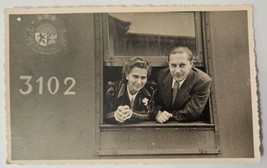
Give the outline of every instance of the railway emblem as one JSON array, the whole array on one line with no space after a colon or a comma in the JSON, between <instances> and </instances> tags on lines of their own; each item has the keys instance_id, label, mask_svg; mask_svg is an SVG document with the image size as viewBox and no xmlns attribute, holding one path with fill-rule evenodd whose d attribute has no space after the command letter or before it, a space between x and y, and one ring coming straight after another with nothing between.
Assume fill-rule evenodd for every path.
<instances>
[{"instance_id":1,"label":"railway emblem","mask_svg":"<svg viewBox=\"0 0 267 168\"><path fill-rule=\"evenodd\" d=\"M61 21L54 15L49 15L45 14L47 15L37 15L37 16L31 23L30 28L29 26L27 30L28 32L28 47L32 49L34 51L38 53L47 55L54 54L66 48L66 42L65 35L66 31Z\"/></svg>"}]
</instances>

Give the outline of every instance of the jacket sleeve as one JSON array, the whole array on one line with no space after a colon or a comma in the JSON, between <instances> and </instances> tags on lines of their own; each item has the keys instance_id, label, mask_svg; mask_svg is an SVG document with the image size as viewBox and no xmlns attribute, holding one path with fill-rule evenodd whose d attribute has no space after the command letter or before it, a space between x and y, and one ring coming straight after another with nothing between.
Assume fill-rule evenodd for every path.
<instances>
[{"instance_id":1,"label":"jacket sleeve","mask_svg":"<svg viewBox=\"0 0 267 168\"><path fill-rule=\"evenodd\" d=\"M162 70L158 72L157 71L156 77L157 75L157 88L154 98L155 96L155 99L154 112L153 111L155 118L156 116L157 115L159 111L163 111L166 110L168 111L167 107L165 105L162 97L163 97L161 93L162 82L164 79L165 76L166 78L167 73L162 71Z\"/></svg>"},{"instance_id":2,"label":"jacket sleeve","mask_svg":"<svg viewBox=\"0 0 267 168\"><path fill-rule=\"evenodd\" d=\"M116 121L114 115L115 110L116 112L115 105L115 97L117 89L116 83L111 81L109 81L106 88L107 88L105 92L104 99L104 112L103 117L105 122L110 123L115 123Z\"/></svg>"},{"instance_id":3,"label":"jacket sleeve","mask_svg":"<svg viewBox=\"0 0 267 168\"><path fill-rule=\"evenodd\" d=\"M193 92L188 101L182 110L173 110L172 113L174 118L178 121L190 121L199 119L200 116L209 98L210 92L211 83L211 79L206 81L205 81L198 85L196 89Z\"/></svg>"},{"instance_id":4,"label":"jacket sleeve","mask_svg":"<svg viewBox=\"0 0 267 168\"><path fill-rule=\"evenodd\" d=\"M114 113L116 112L114 111L110 111L112 112L107 112L109 113L105 114L104 118L105 122L113 124L117 124L118 123L115 119Z\"/></svg>"},{"instance_id":5,"label":"jacket sleeve","mask_svg":"<svg viewBox=\"0 0 267 168\"><path fill-rule=\"evenodd\" d=\"M154 115L157 115L158 111L162 111L166 110L166 109L163 104L162 96L159 89L156 91L155 98L154 113Z\"/></svg>"}]
</instances>

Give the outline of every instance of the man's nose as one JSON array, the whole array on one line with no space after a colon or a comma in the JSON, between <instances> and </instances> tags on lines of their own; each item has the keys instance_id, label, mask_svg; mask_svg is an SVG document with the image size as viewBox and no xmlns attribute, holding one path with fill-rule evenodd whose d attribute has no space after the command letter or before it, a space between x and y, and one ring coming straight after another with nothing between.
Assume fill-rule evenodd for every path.
<instances>
[{"instance_id":1,"label":"man's nose","mask_svg":"<svg viewBox=\"0 0 267 168\"><path fill-rule=\"evenodd\" d=\"M175 72L180 73L178 72L182 72L181 71L180 67L176 67Z\"/></svg>"}]
</instances>

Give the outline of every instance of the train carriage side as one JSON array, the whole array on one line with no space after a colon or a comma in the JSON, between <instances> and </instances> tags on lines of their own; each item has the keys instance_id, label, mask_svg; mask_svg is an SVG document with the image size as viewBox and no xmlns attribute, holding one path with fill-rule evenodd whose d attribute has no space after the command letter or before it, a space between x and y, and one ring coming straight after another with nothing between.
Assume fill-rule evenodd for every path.
<instances>
[{"instance_id":1,"label":"train carriage side","mask_svg":"<svg viewBox=\"0 0 267 168\"><path fill-rule=\"evenodd\" d=\"M169 30L147 30L146 27L141 28L136 21L134 14L123 15L117 14L59 14L43 16L39 15L10 15L9 19L10 31L10 81L11 119L11 160L38 160L109 159L134 158L138 159L159 157L164 158L214 158L218 157L227 158L254 158L252 119L249 50L247 11L233 11L215 12L202 12L174 13L156 17L168 26ZM120 79L122 66L125 60L132 56L144 56L151 64L155 72L165 66L166 53L173 45L190 45L195 55L195 65L210 75L212 79L211 95L202 120L184 123L171 122L166 124L160 124L151 121L139 124L125 125L114 125L106 124L103 120L103 93L105 83L111 79L115 80ZM40 39L42 28L42 21L46 21L45 26L49 25L57 30L57 36L61 42L54 47L45 41L33 44ZM57 77L59 84L59 91L53 95L54 87L40 95L40 90L36 89L42 75L44 82L51 79L50 83L55 82ZM25 81L19 76L32 76L32 80L36 82L31 93L26 95L15 91L19 88L24 91ZM164 21L166 17L170 19L178 17L176 24L172 19L173 25L179 27L185 17L188 21L176 31L170 28L172 24ZM64 95L70 84L63 81L70 78L75 79L75 85L70 91L75 91L75 95ZM152 16L143 14L143 19L147 18L151 26L155 23ZM183 35L178 33L183 31ZM35 33L33 37L31 33Z\"/></svg>"}]
</instances>

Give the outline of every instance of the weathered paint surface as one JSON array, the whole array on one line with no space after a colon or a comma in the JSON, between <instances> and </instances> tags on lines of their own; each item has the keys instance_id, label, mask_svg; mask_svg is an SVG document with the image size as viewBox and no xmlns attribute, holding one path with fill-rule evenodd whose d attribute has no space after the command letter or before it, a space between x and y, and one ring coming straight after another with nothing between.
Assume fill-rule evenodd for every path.
<instances>
[{"instance_id":1,"label":"weathered paint surface","mask_svg":"<svg viewBox=\"0 0 267 168\"><path fill-rule=\"evenodd\" d=\"M217 104L220 134L222 153L222 157L253 157L253 145L252 122L252 115L250 82L249 61L249 51L247 25L247 17L246 12L239 11L241 12L210 12L211 44L212 55L214 70L214 77L215 93Z\"/></svg>"},{"instance_id":2,"label":"weathered paint surface","mask_svg":"<svg viewBox=\"0 0 267 168\"><path fill-rule=\"evenodd\" d=\"M17 21L17 15L10 17L10 33L11 37L10 56L11 118L12 135L11 139L12 151L12 159L17 160L29 159L33 160L60 159L96 159L101 157L95 154L96 150L129 149L139 149L143 150L156 148L161 149L186 149L215 148L214 130L195 130L190 128L164 129L153 130L149 129L110 132L106 131L99 133L96 118L98 114L97 109L101 104L95 104L96 95L100 96L94 87L102 84L95 81L96 67L101 68L100 64L96 64L96 50L101 49L95 47L95 33L100 31L95 29L94 14L73 14L66 17L62 16L62 23L66 30L67 49L51 55L42 55L31 50L26 46L27 40L27 26L35 16L21 16L22 22ZM222 152L221 157L253 157L252 123L251 118L250 88L248 51L246 23L246 12L210 12L210 34L211 40L210 47L214 69L213 76L213 83L215 87L215 95L217 104L218 124ZM52 76L56 76L62 84L65 77L71 76L76 79L75 96L62 96L64 90L59 90L58 94L52 95L46 92L39 96L37 88L31 95L21 95L17 89L24 86L24 82L18 79L20 75L30 75L34 77L32 83L36 85L35 81L42 75L46 80ZM215 157L216 155L168 155L164 157ZM131 158L150 158L154 156L139 156ZM104 158L113 158L109 156Z\"/></svg>"}]
</instances>

